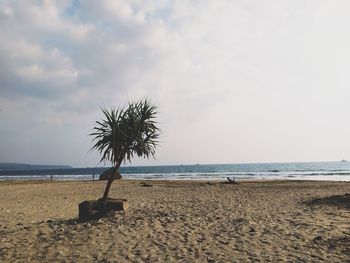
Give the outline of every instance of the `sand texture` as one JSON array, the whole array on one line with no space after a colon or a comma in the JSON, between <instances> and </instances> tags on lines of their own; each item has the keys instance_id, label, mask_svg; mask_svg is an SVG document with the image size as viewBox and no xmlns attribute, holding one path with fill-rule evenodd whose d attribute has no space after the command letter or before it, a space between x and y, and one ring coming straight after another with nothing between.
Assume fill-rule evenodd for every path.
<instances>
[{"instance_id":1,"label":"sand texture","mask_svg":"<svg viewBox=\"0 0 350 263\"><path fill-rule=\"evenodd\" d=\"M105 182L68 182L0 183L0 262L193 262L350 262L350 183L332 182L300 182L282 181L260 182L246 182L235 185L187 181L168 182L164 181L146 181L152 187L146 187L138 181L119 180L113 183L110 196L117 198L127 198L129 202L129 209L126 213L120 212L114 217L86 223L77 223L78 205L81 201L96 199L101 196Z\"/></svg>"}]
</instances>

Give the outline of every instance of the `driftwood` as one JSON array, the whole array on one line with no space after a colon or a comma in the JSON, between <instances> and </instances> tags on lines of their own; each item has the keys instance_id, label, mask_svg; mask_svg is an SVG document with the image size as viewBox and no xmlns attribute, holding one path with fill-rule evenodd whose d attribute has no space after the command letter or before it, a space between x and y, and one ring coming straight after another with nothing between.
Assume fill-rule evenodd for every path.
<instances>
[{"instance_id":1,"label":"driftwood","mask_svg":"<svg viewBox=\"0 0 350 263\"><path fill-rule=\"evenodd\" d=\"M143 182L142 182L139 184L143 187L152 187L153 185Z\"/></svg>"}]
</instances>

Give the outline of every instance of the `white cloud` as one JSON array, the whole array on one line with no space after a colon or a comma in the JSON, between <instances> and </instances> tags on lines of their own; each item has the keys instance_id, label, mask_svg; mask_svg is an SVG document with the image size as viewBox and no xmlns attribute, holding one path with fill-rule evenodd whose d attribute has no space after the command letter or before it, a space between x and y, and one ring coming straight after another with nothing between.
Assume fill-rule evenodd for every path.
<instances>
[{"instance_id":1,"label":"white cloud","mask_svg":"<svg viewBox=\"0 0 350 263\"><path fill-rule=\"evenodd\" d=\"M0 75L2 138L1 149L8 153L19 152L14 137L21 135L27 148L33 148L40 139L46 142L37 155L24 151L22 156L2 154L0 160L58 162L79 165L92 164L97 156L85 154L90 146L86 135L99 115L99 105L122 105L129 99L148 96L160 105L160 120L164 133L157 160L148 163L165 163L324 160L346 158L346 154L350 155L342 145L350 142L346 134L350 129L344 120L350 112L346 99L350 94L348 90L349 80L347 72L349 62L348 1L224 1L141 1L107 0L103 1L28 1L24 2L4 1L0 4ZM56 154L51 159L43 153L57 147ZM31 133L23 133L22 121L31 127ZM59 144L53 143L51 136L58 138ZM66 155L67 149L76 155ZM330 126L339 128L332 131ZM64 140L70 141L64 146Z\"/></svg>"}]
</instances>

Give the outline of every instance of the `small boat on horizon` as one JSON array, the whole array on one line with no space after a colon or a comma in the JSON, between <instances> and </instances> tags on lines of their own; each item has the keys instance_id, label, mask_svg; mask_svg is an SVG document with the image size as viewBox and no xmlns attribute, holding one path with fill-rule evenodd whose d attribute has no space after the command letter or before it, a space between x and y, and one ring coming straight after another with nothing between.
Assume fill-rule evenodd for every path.
<instances>
[{"instance_id":1,"label":"small boat on horizon","mask_svg":"<svg viewBox=\"0 0 350 263\"><path fill-rule=\"evenodd\" d=\"M347 160L344 160L344 159L339 162L347 162Z\"/></svg>"}]
</instances>

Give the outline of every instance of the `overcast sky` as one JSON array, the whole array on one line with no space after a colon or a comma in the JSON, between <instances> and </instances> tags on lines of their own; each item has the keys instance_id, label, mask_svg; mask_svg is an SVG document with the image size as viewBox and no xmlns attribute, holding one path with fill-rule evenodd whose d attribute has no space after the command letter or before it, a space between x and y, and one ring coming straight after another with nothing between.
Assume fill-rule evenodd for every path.
<instances>
[{"instance_id":1,"label":"overcast sky","mask_svg":"<svg viewBox=\"0 0 350 263\"><path fill-rule=\"evenodd\" d=\"M99 155L89 151L92 144L88 135L101 115L100 106L122 106L132 99L147 97L160 106L159 124L162 130L161 141L155 160L136 159L133 165L305 161L321 161L350 159L350 1L242 0L160 1L156 0L56 1L25 1L1 0L0 8L0 162L21 162L39 164L67 164L77 167L98 165Z\"/></svg>"}]
</instances>

